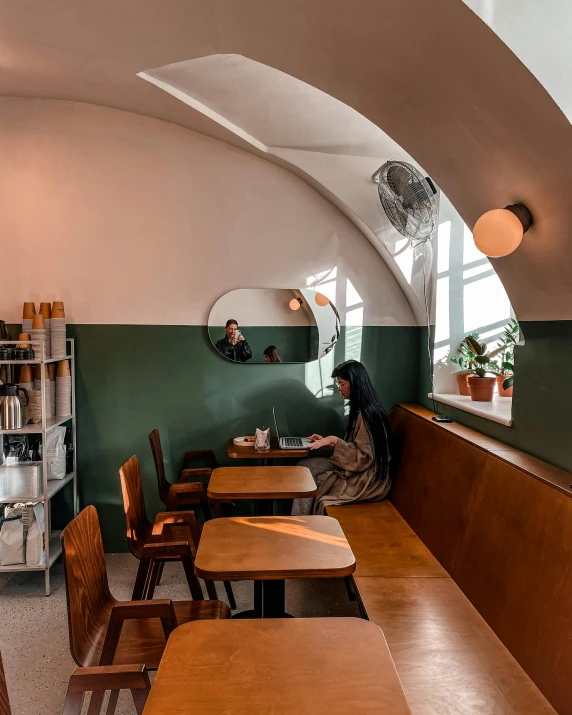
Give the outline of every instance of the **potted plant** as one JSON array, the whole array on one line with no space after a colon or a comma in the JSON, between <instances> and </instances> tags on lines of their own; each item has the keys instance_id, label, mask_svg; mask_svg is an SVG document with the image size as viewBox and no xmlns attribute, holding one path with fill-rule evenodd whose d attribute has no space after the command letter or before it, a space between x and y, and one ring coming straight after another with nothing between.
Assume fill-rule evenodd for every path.
<instances>
[{"instance_id":1,"label":"potted plant","mask_svg":"<svg viewBox=\"0 0 572 715\"><path fill-rule=\"evenodd\" d=\"M493 400L496 377L494 373L494 369L490 369L491 358L500 352L499 348L489 354L486 343L480 343L469 335L465 340L468 346L475 355L474 360L475 367L473 369L467 380L472 401L478 401L489 402ZM493 373L493 376L488 377L486 373Z\"/></svg>"},{"instance_id":2,"label":"potted plant","mask_svg":"<svg viewBox=\"0 0 572 715\"><path fill-rule=\"evenodd\" d=\"M469 376L473 371L476 365L475 360L476 355L469 344L464 339L458 347L456 355L451 356L451 361L461 369L455 374L458 384L459 394L465 396L470 396L469 386L467 380ZM467 336L478 343L479 335L476 331Z\"/></svg>"},{"instance_id":3,"label":"potted plant","mask_svg":"<svg viewBox=\"0 0 572 715\"><path fill-rule=\"evenodd\" d=\"M495 362L490 364L496 374L496 378L499 396L504 397L512 397L513 389L514 365L514 348L518 340L520 330L518 322L513 318L505 328L499 343L500 355L500 365Z\"/></svg>"}]
</instances>

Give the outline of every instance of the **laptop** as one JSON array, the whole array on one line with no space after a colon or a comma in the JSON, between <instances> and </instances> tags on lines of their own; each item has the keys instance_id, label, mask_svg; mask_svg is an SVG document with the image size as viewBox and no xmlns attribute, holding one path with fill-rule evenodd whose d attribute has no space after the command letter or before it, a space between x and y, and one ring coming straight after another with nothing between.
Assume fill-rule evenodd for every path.
<instances>
[{"instance_id":1,"label":"laptop","mask_svg":"<svg viewBox=\"0 0 572 715\"><path fill-rule=\"evenodd\" d=\"M293 449L306 449L310 445L308 438L294 437L281 437L279 431L277 418L275 409L273 406L273 414L276 432L279 444L279 448L284 450Z\"/></svg>"}]
</instances>

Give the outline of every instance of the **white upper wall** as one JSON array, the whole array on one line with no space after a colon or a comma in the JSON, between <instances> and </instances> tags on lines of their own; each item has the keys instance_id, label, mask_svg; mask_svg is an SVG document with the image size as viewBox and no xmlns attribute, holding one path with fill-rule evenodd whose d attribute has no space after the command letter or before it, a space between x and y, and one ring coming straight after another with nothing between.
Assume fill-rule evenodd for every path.
<instances>
[{"instance_id":1,"label":"white upper wall","mask_svg":"<svg viewBox=\"0 0 572 715\"><path fill-rule=\"evenodd\" d=\"M305 182L284 169L228 145L165 122L104 107L51 100L1 98L0 103L0 209L3 252L16 262L10 270L4 270L0 290L3 320L19 322L23 300L65 300L69 320L78 323L153 324L206 324L211 307L221 295L235 288L304 286L308 276L336 267L340 278L348 278L364 300L364 325L415 325L415 320L406 297L384 261L356 227L341 212Z\"/></svg>"}]
</instances>

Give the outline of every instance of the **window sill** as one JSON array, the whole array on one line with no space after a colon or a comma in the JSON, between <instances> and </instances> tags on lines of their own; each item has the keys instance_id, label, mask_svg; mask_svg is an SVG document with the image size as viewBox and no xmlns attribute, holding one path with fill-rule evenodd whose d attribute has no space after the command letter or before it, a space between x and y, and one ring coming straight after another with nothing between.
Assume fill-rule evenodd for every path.
<instances>
[{"instance_id":1,"label":"window sill","mask_svg":"<svg viewBox=\"0 0 572 715\"><path fill-rule=\"evenodd\" d=\"M492 402L475 402L469 397L456 394L437 394L429 393L428 397L435 400L436 402L451 406L461 410L466 411L492 421L508 426L512 426L512 398L508 397L500 397L495 395Z\"/></svg>"}]
</instances>

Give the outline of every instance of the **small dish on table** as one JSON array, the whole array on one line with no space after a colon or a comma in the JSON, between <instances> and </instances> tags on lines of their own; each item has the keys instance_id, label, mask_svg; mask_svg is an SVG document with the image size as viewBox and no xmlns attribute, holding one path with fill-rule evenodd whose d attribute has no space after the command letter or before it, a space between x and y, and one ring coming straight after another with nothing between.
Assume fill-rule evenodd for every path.
<instances>
[{"instance_id":1,"label":"small dish on table","mask_svg":"<svg viewBox=\"0 0 572 715\"><path fill-rule=\"evenodd\" d=\"M250 447L254 448L255 442L255 436L243 436L241 437L237 437L233 439L233 443L238 446L245 447Z\"/></svg>"}]
</instances>

